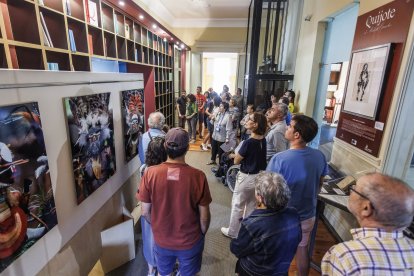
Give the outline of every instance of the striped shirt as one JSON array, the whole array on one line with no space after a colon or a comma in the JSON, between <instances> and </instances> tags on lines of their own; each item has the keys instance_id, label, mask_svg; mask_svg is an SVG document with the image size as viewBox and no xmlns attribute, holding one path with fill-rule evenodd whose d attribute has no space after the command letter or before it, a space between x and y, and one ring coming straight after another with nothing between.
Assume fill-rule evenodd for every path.
<instances>
[{"instance_id":1,"label":"striped shirt","mask_svg":"<svg viewBox=\"0 0 414 276\"><path fill-rule=\"evenodd\" d=\"M404 236L402 231L385 232L384 230L377 228L358 228L350 230L354 240L338 244L332 247L325 255L321 263L322 275L405 275L414 275L414 241Z\"/></svg>"}]
</instances>

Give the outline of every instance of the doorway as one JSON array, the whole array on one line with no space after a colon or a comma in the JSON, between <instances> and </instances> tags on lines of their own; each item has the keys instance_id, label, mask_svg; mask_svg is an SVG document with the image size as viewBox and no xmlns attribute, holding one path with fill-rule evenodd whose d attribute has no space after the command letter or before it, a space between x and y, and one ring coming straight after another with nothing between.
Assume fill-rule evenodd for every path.
<instances>
[{"instance_id":1,"label":"doorway","mask_svg":"<svg viewBox=\"0 0 414 276\"><path fill-rule=\"evenodd\" d=\"M230 93L234 94L236 90L237 80L237 75L238 53L203 53L202 58L202 88L205 92L208 88L212 87L214 91L219 93L222 91L223 85L227 85L230 89Z\"/></svg>"},{"instance_id":2,"label":"doorway","mask_svg":"<svg viewBox=\"0 0 414 276\"><path fill-rule=\"evenodd\" d=\"M330 161L334 139L339 118L348 70L349 62L358 14L359 4L352 4L342 11L326 19L326 26L325 37L322 56L314 108L313 117L320 127L318 134L310 144L313 148L319 148L324 154L327 160Z\"/></svg>"}]
</instances>

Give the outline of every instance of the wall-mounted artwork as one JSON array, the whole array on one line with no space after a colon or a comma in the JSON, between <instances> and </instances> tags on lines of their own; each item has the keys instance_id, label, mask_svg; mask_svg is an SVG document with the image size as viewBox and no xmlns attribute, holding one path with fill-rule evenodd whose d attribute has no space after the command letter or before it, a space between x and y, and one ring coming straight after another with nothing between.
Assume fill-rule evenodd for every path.
<instances>
[{"instance_id":1,"label":"wall-mounted artwork","mask_svg":"<svg viewBox=\"0 0 414 276\"><path fill-rule=\"evenodd\" d=\"M103 93L84 96L65 98L64 102L69 132L72 157L74 179L78 205L110 178L116 172L116 166L114 142L114 130L113 123L112 104L110 100L110 93Z\"/></svg>"},{"instance_id":2,"label":"wall-mounted artwork","mask_svg":"<svg viewBox=\"0 0 414 276\"><path fill-rule=\"evenodd\" d=\"M52 228L57 224L57 219L54 199L49 169L38 104L34 102L0 107L0 272L2 271L29 248Z\"/></svg>"},{"instance_id":3,"label":"wall-mounted artwork","mask_svg":"<svg viewBox=\"0 0 414 276\"><path fill-rule=\"evenodd\" d=\"M369 119L375 120L378 107L383 88L383 83L389 57L390 44L380 46L361 50L353 53L347 86L344 107L343 111L368 118Z\"/></svg>"},{"instance_id":4,"label":"wall-mounted artwork","mask_svg":"<svg viewBox=\"0 0 414 276\"><path fill-rule=\"evenodd\" d=\"M137 155L138 155L138 149L140 138L144 131L144 93L143 89L136 89L130 90L122 91L121 95L122 107L122 115L123 125L124 139L125 157L127 162L129 161Z\"/></svg>"}]
</instances>

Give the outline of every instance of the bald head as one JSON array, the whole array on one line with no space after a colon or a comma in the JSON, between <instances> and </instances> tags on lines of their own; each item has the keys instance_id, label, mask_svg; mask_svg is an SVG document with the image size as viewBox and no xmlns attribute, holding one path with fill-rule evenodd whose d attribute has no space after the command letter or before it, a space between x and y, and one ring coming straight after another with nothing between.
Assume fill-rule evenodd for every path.
<instances>
[{"instance_id":1,"label":"bald head","mask_svg":"<svg viewBox=\"0 0 414 276\"><path fill-rule=\"evenodd\" d=\"M412 222L414 214L414 191L405 183L399 179L378 173L371 173L373 174L368 174L358 179L357 184L358 189L365 195L368 197L375 209L373 213L373 219L379 224L388 227L392 227L396 229L407 227Z\"/></svg>"}]
</instances>

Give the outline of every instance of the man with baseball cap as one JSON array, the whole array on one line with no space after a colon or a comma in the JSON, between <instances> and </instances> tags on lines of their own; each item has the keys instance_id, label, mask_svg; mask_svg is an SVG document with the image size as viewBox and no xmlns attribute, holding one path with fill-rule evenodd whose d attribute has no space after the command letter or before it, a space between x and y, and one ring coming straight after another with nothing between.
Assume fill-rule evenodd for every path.
<instances>
[{"instance_id":1,"label":"man with baseball cap","mask_svg":"<svg viewBox=\"0 0 414 276\"><path fill-rule=\"evenodd\" d=\"M195 275L200 271L204 246L204 238L210 223L210 214L209 205L212 201L206 176L203 172L188 165L185 161L185 156L189 148L189 139L188 134L183 128L173 128L165 135L165 146L168 157L167 161L159 165L149 167L141 180L139 191L139 197L142 202L142 214L144 219L151 223L155 242L154 248L159 275L170 275L173 271L177 258L179 262L179 270L182 275Z\"/></svg>"}]
</instances>

